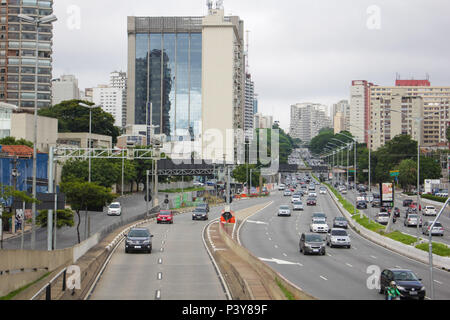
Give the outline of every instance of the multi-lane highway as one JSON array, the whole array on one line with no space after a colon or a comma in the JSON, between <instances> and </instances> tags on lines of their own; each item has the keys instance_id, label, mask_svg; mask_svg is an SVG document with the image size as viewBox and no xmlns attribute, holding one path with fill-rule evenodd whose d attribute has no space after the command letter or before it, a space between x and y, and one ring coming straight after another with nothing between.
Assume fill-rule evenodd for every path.
<instances>
[{"instance_id":1,"label":"multi-lane highway","mask_svg":"<svg viewBox=\"0 0 450 320\"><path fill-rule=\"evenodd\" d=\"M352 242L352 249L327 247L327 254L323 256L305 256L299 252L299 239L301 233L308 232L312 214L316 212L322 212L326 213L329 226L334 217L341 215L329 194L318 194L317 206L305 207L305 211L293 211L292 217L277 217L278 207L283 204L290 204L291 197L285 197L280 193L273 198L274 203L251 218L251 222L245 223L241 230L240 237L243 245L259 258L263 260L289 280L309 293L320 299L383 299L376 288L371 289L368 283L373 283L373 273L367 273L371 270L393 267L409 269L416 273L426 287L430 287L428 265L412 260L381 247L363 238L353 231L349 230ZM450 273L435 269L434 276L435 299L450 299Z\"/></svg>"},{"instance_id":2,"label":"multi-lane highway","mask_svg":"<svg viewBox=\"0 0 450 320\"><path fill-rule=\"evenodd\" d=\"M168 300L226 300L226 295L203 243L202 232L206 224L212 220L218 218L223 207L210 208L209 221L192 221L192 212L175 215L174 224L162 224L150 223L144 226L154 235L153 242L153 250L151 254L141 253L131 253L125 254L123 241L117 248L93 292L90 299L102 299L113 300L124 299L151 300L155 299ZM232 210L239 210L268 200L267 198L243 200L232 204Z\"/></svg>"}]
</instances>

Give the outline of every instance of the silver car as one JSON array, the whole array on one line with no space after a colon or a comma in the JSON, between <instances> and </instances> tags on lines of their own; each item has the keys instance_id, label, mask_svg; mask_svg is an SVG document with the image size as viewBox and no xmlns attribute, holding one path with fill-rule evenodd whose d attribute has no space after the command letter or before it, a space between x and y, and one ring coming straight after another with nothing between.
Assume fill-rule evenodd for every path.
<instances>
[{"instance_id":1,"label":"silver car","mask_svg":"<svg viewBox=\"0 0 450 320\"><path fill-rule=\"evenodd\" d=\"M433 227L432 231L431 232L432 235L443 236L444 234L444 229L441 223L437 221ZM430 228L432 223L432 221L425 221L422 227L422 233L425 235L429 235Z\"/></svg>"},{"instance_id":2,"label":"silver car","mask_svg":"<svg viewBox=\"0 0 450 320\"><path fill-rule=\"evenodd\" d=\"M346 229L348 228L348 224L347 220L343 217L337 217L333 219L333 228L342 228Z\"/></svg>"},{"instance_id":3,"label":"silver car","mask_svg":"<svg viewBox=\"0 0 450 320\"><path fill-rule=\"evenodd\" d=\"M328 233L326 237L326 239L327 245L331 247L336 246L344 246L348 248L352 247L351 246L351 241L349 235L345 229L337 228L332 228Z\"/></svg>"},{"instance_id":4,"label":"silver car","mask_svg":"<svg viewBox=\"0 0 450 320\"><path fill-rule=\"evenodd\" d=\"M289 207L290 206L284 205L283 205L279 207L278 216L291 216L291 211Z\"/></svg>"},{"instance_id":5,"label":"silver car","mask_svg":"<svg viewBox=\"0 0 450 320\"><path fill-rule=\"evenodd\" d=\"M419 219L419 217L417 214L410 214L409 214L406 219L405 217L404 226L410 227L411 226L417 226L418 220L419 220L419 227L423 226L422 225L422 218Z\"/></svg>"},{"instance_id":6,"label":"silver car","mask_svg":"<svg viewBox=\"0 0 450 320\"><path fill-rule=\"evenodd\" d=\"M302 202L300 201L295 201L293 204L293 209L294 211L299 210L304 210L304 206Z\"/></svg>"},{"instance_id":7,"label":"silver car","mask_svg":"<svg viewBox=\"0 0 450 320\"><path fill-rule=\"evenodd\" d=\"M378 223L383 225L387 225L389 221L389 214L386 212L379 212L374 220Z\"/></svg>"}]
</instances>

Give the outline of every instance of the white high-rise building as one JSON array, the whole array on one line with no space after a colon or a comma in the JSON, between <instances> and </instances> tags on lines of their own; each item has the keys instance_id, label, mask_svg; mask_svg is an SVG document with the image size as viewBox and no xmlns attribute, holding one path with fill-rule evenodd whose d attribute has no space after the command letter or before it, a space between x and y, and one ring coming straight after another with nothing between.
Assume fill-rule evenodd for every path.
<instances>
[{"instance_id":1,"label":"white high-rise building","mask_svg":"<svg viewBox=\"0 0 450 320\"><path fill-rule=\"evenodd\" d=\"M100 85L97 87L93 88L93 101L96 105L100 105L104 111L110 113L114 117L115 121L115 126L122 127L123 101L123 90L119 88L115 88L105 85Z\"/></svg>"},{"instance_id":2,"label":"white high-rise building","mask_svg":"<svg viewBox=\"0 0 450 320\"><path fill-rule=\"evenodd\" d=\"M67 100L80 99L80 91L78 87L78 81L74 75L62 75L60 78L52 80L52 105L55 105Z\"/></svg>"},{"instance_id":3,"label":"white high-rise building","mask_svg":"<svg viewBox=\"0 0 450 320\"><path fill-rule=\"evenodd\" d=\"M115 88L121 89L123 91L123 95L122 102L123 100L122 113L122 122L121 126L124 127L126 126L127 114L127 77L126 72L119 71L115 71L110 74L110 87Z\"/></svg>"},{"instance_id":4,"label":"white high-rise building","mask_svg":"<svg viewBox=\"0 0 450 320\"><path fill-rule=\"evenodd\" d=\"M350 107L350 113L348 126L349 126L348 130L356 139L360 143L368 143L368 132L370 125L370 90L375 85L365 80L356 80L352 82L351 90Z\"/></svg>"},{"instance_id":5,"label":"white high-rise building","mask_svg":"<svg viewBox=\"0 0 450 320\"><path fill-rule=\"evenodd\" d=\"M245 137L251 140L253 139L254 121L254 106L255 102L254 87L254 83L251 78L251 75L247 72L245 82L245 96L244 119L244 127Z\"/></svg>"},{"instance_id":6,"label":"white high-rise building","mask_svg":"<svg viewBox=\"0 0 450 320\"><path fill-rule=\"evenodd\" d=\"M313 138L319 134L320 130L327 127L331 127L332 123L326 112L327 107L321 104L313 103L299 103L291 106L291 111L290 136L293 138L297 138L305 142L309 142Z\"/></svg>"},{"instance_id":7,"label":"white high-rise building","mask_svg":"<svg viewBox=\"0 0 450 320\"><path fill-rule=\"evenodd\" d=\"M342 100L337 103L333 105L333 111L332 115L333 119L333 123L334 133L338 133L345 130L349 130L350 112L350 105L348 101L349 100Z\"/></svg>"}]
</instances>

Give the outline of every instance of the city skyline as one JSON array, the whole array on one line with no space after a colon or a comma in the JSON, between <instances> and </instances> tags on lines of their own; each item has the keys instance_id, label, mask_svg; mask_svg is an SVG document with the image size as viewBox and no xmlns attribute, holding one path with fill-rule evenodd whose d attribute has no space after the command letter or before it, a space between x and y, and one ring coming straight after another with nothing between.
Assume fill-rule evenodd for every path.
<instances>
[{"instance_id":1,"label":"city skyline","mask_svg":"<svg viewBox=\"0 0 450 320\"><path fill-rule=\"evenodd\" d=\"M224 2L225 14L239 15L246 23L245 29L249 31L249 47L250 71L255 82L255 90L259 95L260 113L278 115L283 128L289 128L289 106L306 100L330 106L340 100L349 99L351 80L366 79L381 85L393 85L397 72L405 79L422 79L428 74L435 85L447 85L446 76L450 70L446 55L448 44L441 40L450 24L444 13L450 8L450 4L442 0L427 1L410 1L406 15L402 5L386 1L341 1L338 9L332 1L323 1L319 3L286 1L284 6L270 1L246 1L228 0ZM207 8L204 0L186 1L169 1L150 5L142 1L108 1L109 9L104 6L105 0L91 1L81 0L74 6L71 1L61 0L54 4L55 13L59 19L55 24L53 78L63 74L74 74L80 79L80 88L89 88L101 83L106 83L111 70L127 70L127 48L126 19L127 15L148 16L193 16L206 15ZM284 51L283 59L273 59L274 55ZM379 8L379 26L373 8ZM283 21L283 23L266 24L265 21ZM116 34L114 41L110 38L108 34ZM271 39L269 48L267 39Z\"/></svg>"}]
</instances>

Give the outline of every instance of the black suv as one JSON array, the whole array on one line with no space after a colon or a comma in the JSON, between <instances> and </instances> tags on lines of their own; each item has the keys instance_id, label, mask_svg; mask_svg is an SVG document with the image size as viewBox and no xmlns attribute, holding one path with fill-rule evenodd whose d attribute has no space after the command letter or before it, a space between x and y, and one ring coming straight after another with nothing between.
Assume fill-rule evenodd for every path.
<instances>
[{"instance_id":1,"label":"black suv","mask_svg":"<svg viewBox=\"0 0 450 320\"><path fill-rule=\"evenodd\" d=\"M305 255L309 253L314 253L322 255L325 255L326 251L326 245L324 240L321 235L316 234L312 233L303 233L300 238L299 247L300 252L305 254L303 255Z\"/></svg>"},{"instance_id":2,"label":"black suv","mask_svg":"<svg viewBox=\"0 0 450 320\"><path fill-rule=\"evenodd\" d=\"M367 209L367 205L366 201L357 201L356 204L356 208L359 209Z\"/></svg>"},{"instance_id":3,"label":"black suv","mask_svg":"<svg viewBox=\"0 0 450 320\"><path fill-rule=\"evenodd\" d=\"M152 248L152 240L153 234L152 236L147 228L132 228L126 236L125 243L125 253L132 251L144 251L151 254Z\"/></svg>"},{"instance_id":4,"label":"black suv","mask_svg":"<svg viewBox=\"0 0 450 320\"><path fill-rule=\"evenodd\" d=\"M380 294L384 294L386 287L388 287L391 281L395 281L402 298L411 298L415 299L424 300L426 292L425 288L421 282L422 279L418 278L412 271L404 269L384 269L380 276Z\"/></svg>"}]
</instances>

